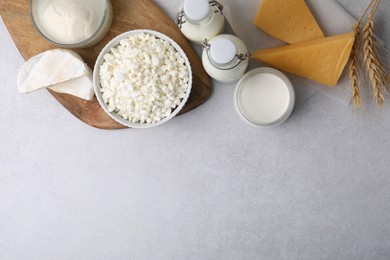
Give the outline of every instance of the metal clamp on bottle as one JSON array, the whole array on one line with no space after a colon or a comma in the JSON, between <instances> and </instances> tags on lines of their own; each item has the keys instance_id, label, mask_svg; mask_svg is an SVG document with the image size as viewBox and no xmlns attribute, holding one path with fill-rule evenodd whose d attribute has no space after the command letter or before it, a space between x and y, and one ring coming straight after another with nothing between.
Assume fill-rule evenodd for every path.
<instances>
[{"instance_id":1,"label":"metal clamp on bottle","mask_svg":"<svg viewBox=\"0 0 390 260\"><path fill-rule=\"evenodd\" d=\"M244 74L249 63L250 54L245 44L237 37L232 35L224 34L215 37L209 40L205 38L202 44L203 49L202 58L202 63L208 75L220 82L229 83L239 80Z\"/></svg>"},{"instance_id":2,"label":"metal clamp on bottle","mask_svg":"<svg viewBox=\"0 0 390 260\"><path fill-rule=\"evenodd\" d=\"M180 29L182 29L182 25L185 23L186 23L184 11L182 10L178 12L176 18L176 23Z\"/></svg>"},{"instance_id":3,"label":"metal clamp on bottle","mask_svg":"<svg viewBox=\"0 0 390 260\"><path fill-rule=\"evenodd\" d=\"M181 30L183 24L187 22L185 10L184 12L184 6L183 6L176 16L176 23ZM214 13L218 13L221 15L223 15L223 10L224 8L222 4L217 1L211 0L208 3ZM189 10L190 13L195 11L193 11ZM194 22L196 22L195 20Z\"/></svg>"},{"instance_id":4,"label":"metal clamp on bottle","mask_svg":"<svg viewBox=\"0 0 390 260\"><path fill-rule=\"evenodd\" d=\"M222 4L221 4L217 1L210 0L209 3L212 7L216 7L216 10L214 10L215 13L220 12L218 13L223 14L223 10L224 8Z\"/></svg>"},{"instance_id":5,"label":"metal clamp on bottle","mask_svg":"<svg viewBox=\"0 0 390 260\"><path fill-rule=\"evenodd\" d=\"M231 70L237 67L243 62L248 60L250 56L250 52L242 53L235 53L234 57L232 58L231 58L232 56L224 58L219 54L215 53L213 56L211 53L211 45L207 39L206 38L202 44L203 51L204 50L205 51L210 62L213 66L221 70ZM223 48L218 50L217 48L221 46L217 46L216 51L222 51L225 49ZM219 62L217 61L216 60L215 56L219 56ZM226 63L222 62L228 60L232 59ZM229 44L229 42L224 42L225 44ZM225 55L229 55L229 53L225 53ZM232 50L234 49L230 48L232 52Z\"/></svg>"}]
</instances>

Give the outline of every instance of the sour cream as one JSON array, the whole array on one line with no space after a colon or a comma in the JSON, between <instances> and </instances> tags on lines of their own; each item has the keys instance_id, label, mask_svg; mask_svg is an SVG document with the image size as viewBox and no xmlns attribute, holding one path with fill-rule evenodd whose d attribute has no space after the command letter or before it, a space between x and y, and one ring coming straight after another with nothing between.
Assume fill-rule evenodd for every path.
<instances>
[{"instance_id":1,"label":"sour cream","mask_svg":"<svg viewBox=\"0 0 390 260\"><path fill-rule=\"evenodd\" d=\"M43 11L42 22L48 35L60 43L73 44L81 42L92 36L99 26L99 21L97 12L81 2L74 0L55 0L49 2Z\"/></svg>"},{"instance_id":2,"label":"sour cream","mask_svg":"<svg viewBox=\"0 0 390 260\"><path fill-rule=\"evenodd\" d=\"M31 11L34 24L40 33L47 39L53 43L65 47L70 48L87 47L96 43L102 39L110 28L112 17L112 7L109 0L31 0Z\"/></svg>"}]
</instances>

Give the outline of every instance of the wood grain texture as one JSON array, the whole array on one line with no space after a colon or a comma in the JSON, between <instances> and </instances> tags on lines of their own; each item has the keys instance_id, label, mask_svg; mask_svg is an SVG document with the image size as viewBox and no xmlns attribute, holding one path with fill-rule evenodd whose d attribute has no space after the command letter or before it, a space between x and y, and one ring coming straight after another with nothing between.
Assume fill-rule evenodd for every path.
<instances>
[{"instance_id":1,"label":"wood grain texture","mask_svg":"<svg viewBox=\"0 0 390 260\"><path fill-rule=\"evenodd\" d=\"M193 85L191 94L188 101L180 114L186 113L202 104L210 97L212 90L210 80L203 68L199 58L189 43L171 19L155 4L153 0L111 0L114 12L114 19L110 30L104 39L96 45L85 49L74 49L85 61L92 69L100 52L111 39L124 32L135 29L149 29L158 31L167 35L177 42L182 48L188 57L192 67L193 77ZM0 0L0 13L18 49L25 60L44 51L58 47L44 40L34 29L29 14L29 0ZM49 90L56 100L75 116L85 123L94 127L102 129L120 129L125 127L117 123L108 116L100 106L95 97L93 101L86 101L70 95L56 93Z\"/></svg>"}]
</instances>

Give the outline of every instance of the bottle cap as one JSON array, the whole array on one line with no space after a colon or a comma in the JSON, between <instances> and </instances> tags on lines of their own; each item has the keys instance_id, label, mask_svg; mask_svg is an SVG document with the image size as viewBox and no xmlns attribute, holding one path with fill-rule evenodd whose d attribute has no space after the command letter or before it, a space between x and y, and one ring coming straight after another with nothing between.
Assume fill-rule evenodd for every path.
<instances>
[{"instance_id":1,"label":"bottle cap","mask_svg":"<svg viewBox=\"0 0 390 260\"><path fill-rule=\"evenodd\" d=\"M183 9L185 14L188 19L195 21L200 21L204 19L208 16L210 9L209 1L207 0L185 0L183 5Z\"/></svg>"},{"instance_id":2,"label":"bottle cap","mask_svg":"<svg viewBox=\"0 0 390 260\"><path fill-rule=\"evenodd\" d=\"M226 64L230 62L234 59L236 55L237 49L236 45L229 39L223 38L219 38L212 42L210 49L210 56L213 61L218 64Z\"/></svg>"}]
</instances>

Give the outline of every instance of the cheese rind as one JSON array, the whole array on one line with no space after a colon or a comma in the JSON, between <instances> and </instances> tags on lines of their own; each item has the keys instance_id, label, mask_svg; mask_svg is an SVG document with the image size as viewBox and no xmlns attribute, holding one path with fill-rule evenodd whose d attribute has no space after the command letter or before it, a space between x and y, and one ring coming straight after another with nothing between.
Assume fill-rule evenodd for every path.
<instances>
[{"instance_id":1,"label":"cheese rind","mask_svg":"<svg viewBox=\"0 0 390 260\"><path fill-rule=\"evenodd\" d=\"M59 49L53 49L39 54L31 58L23 64L18 73L17 82L20 93L28 93L43 88L49 88L55 91L72 95L88 100L92 100L93 96L92 73L91 69L89 68L78 54L72 51Z\"/></svg>"},{"instance_id":2,"label":"cheese rind","mask_svg":"<svg viewBox=\"0 0 390 260\"><path fill-rule=\"evenodd\" d=\"M307 5L305 4L304 0L263 0L257 15L254 21L255 25L267 33L287 43L295 43L325 37L322 31Z\"/></svg>"},{"instance_id":3,"label":"cheese rind","mask_svg":"<svg viewBox=\"0 0 390 260\"><path fill-rule=\"evenodd\" d=\"M355 37L355 33L351 32L346 34L330 37L304 42L296 44L279 47L261 50L254 52L252 57L269 64L277 68L315 81L327 85L332 86L336 85L343 71L350 56Z\"/></svg>"}]
</instances>

